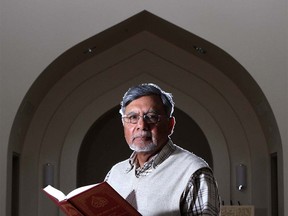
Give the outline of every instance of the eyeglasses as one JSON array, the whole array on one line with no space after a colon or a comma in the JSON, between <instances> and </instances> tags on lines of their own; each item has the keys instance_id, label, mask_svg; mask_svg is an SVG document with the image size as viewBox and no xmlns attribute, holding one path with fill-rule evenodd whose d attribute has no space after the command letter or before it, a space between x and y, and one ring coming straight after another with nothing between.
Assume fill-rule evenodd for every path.
<instances>
[{"instance_id":1,"label":"eyeglasses","mask_svg":"<svg viewBox=\"0 0 288 216\"><path fill-rule=\"evenodd\" d=\"M142 116L138 114L124 115L122 118L124 122L133 124L137 124L140 118L141 116L145 122L149 124L154 124L160 121L162 115L160 115L153 113L147 113Z\"/></svg>"}]
</instances>

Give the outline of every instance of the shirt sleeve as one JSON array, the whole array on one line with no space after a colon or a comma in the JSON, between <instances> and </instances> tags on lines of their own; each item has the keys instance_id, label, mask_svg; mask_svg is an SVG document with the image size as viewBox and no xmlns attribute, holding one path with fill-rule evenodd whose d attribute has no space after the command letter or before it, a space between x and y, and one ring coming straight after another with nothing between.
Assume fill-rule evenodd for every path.
<instances>
[{"instance_id":1,"label":"shirt sleeve","mask_svg":"<svg viewBox=\"0 0 288 216\"><path fill-rule=\"evenodd\" d=\"M217 184L213 175L212 171L208 168L202 168L194 173L191 177L181 197L180 204L181 215L194 216L218 216L220 211L220 201L219 197Z\"/></svg>"}]
</instances>

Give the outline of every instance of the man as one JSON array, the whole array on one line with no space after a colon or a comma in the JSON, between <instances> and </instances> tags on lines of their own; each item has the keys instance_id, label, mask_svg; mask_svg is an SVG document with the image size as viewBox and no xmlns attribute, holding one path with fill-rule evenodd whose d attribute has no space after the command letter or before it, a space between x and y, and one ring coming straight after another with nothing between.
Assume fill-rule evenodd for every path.
<instances>
[{"instance_id":1,"label":"man","mask_svg":"<svg viewBox=\"0 0 288 216\"><path fill-rule=\"evenodd\" d=\"M220 205L217 186L211 170L206 162L202 159L174 144L170 138L175 125L175 119L172 115L174 110L174 103L171 94L163 91L159 86L151 84L143 84L130 88L124 95L120 111L124 129L124 133L126 141L133 152L130 158L113 166L107 175L105 180L129 202L144 216L191 215L218 215L220 210Z\"/></svg>"}]
</instances>

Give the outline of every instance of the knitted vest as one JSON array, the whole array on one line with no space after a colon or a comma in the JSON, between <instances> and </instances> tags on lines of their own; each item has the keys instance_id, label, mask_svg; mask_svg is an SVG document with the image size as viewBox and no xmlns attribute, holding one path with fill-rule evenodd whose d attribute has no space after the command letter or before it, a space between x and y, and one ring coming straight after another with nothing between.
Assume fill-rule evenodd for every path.
<instances>
[{"instance_id":1,"label":"knitted vest","mask_svg":"<svg viewBox=\"0 0 288 216\"><path fill-rule=\"evenodd\" d=\"M203 167L208 167L207 163L202 159L191 153L177 146L176 145L176 150L164 161L155 168L152 168L152 172L146 176L144 176L137 178L135 175L135 168L128 172L127 171L130 166L128 160L119 163L112 167L108 180L108 183L123 197L129 202L144 216L159 216L180 215L180 198L187 185L189 179L194 172Z\"/></svg>"}]
</instances>

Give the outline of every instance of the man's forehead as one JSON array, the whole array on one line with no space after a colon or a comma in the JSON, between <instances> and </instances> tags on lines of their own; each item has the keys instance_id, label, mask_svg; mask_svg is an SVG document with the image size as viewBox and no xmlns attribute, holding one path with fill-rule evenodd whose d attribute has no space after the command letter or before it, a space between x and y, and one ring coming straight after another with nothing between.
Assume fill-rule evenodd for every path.
<instances>
[{"instance_id":1,"label":"man's forehead","mask_svg":"<svg viewBox=\"0 0 288 216\"><path fill-rule=\"evenodd\" d=\"M125 112L126 115L132 113L140 113L145 114L150 112L155 113L161 113L165 112L165 110L164 106L161 101L155 100L139 100L135 101L137 100L133 101L126 107Z\"/></svg>"}]
</instances>

